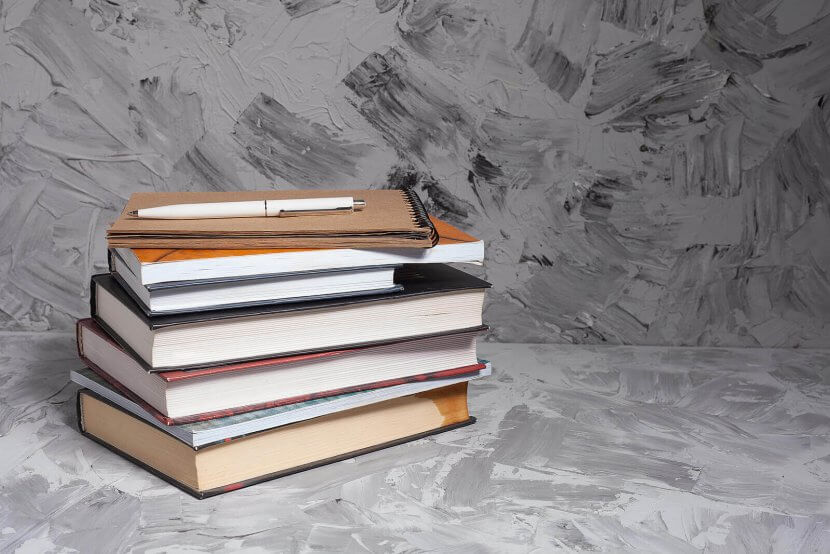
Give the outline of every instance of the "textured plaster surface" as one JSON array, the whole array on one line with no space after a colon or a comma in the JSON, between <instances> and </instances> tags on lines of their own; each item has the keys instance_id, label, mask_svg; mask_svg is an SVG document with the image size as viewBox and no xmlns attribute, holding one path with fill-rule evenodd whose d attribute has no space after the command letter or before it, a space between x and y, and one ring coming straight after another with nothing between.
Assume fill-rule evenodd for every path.
<instances>
[{"instance_id":1,"label":"textured plaster surface","mask_svg":"<svg viewBox=\"0 0 830 554\"><path fill-rule=\"evenodd\" d=\"M464 428L199 502L80 435L75 429L74 386L67 384L67 371L77 365L71 335L20 333L3 335L0 347L0 549L5 552L142 552L242 550L248 552L292 551L383 552L576 552L828 552L830 543L830 351L554 345L482 344L480 353L494 363L494 376L471 385L470 407L479 422Z\"/></svg>"},{"instance_id":2,"label":"textured plaster surface","mask_svg":"<svg viewBox=\"0 0 830 554\"><path fill-rule=\"evenodd\" d=\"M830 347L830 204L830 109L824 95L830 90L830 3L825 0L281 0L5 0L0 3L0 328L11 331L70 330L74 319L86 313L89 273L105 269L104 231L131 192L340 186L413 187L432 211L487 241L485 275L495 285L485 308L493 340L525 342Z\"/></svg>"}]
</instances>

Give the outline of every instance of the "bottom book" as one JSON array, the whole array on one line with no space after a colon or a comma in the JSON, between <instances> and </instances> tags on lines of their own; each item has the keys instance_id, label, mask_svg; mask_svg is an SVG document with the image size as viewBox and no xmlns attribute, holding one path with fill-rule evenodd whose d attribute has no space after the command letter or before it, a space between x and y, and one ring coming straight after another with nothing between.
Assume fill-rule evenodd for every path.
<instances>
[{"instance_id":1,"label":"bottom book","mask_svg":"<svg viewBox=\"0 0 830 554\"><path fill-rule=\"evenodd\" d=\"M475 419L469 416L467 401L467 381L347 410L263 431L225 442L196 449L86 389L78 391L78 421L81 432L196 497L204 498L388 447L473 423Z\"/></svg>"}]
</instances>

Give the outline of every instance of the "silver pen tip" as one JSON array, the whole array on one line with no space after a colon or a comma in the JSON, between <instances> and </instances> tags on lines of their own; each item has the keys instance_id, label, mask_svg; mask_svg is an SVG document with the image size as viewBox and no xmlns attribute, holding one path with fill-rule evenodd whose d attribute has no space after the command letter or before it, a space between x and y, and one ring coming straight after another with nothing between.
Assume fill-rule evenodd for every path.
<instances>
[{"instance_id":1,"label":"silver pen tip","mask_svg":"<svg viewBox=\"0 0 830 554\"><path fill-rule=\"evenodd\" d=\"M357 211L363 210L366 206L366 202L364 200L360 199L354 199L353 202L353 208L356 212Z\"/></svg>"},{"instance_id":2,"label":"silver pen tip","mask_svg":"<svg viewBox=\"0 0 830 554\"><path fill-rule=\"evenodd\" d=\"M133 210L128 212L128 215L135 217L138 215L138 211L137 210Z\"/></svg>"}]
</instances>

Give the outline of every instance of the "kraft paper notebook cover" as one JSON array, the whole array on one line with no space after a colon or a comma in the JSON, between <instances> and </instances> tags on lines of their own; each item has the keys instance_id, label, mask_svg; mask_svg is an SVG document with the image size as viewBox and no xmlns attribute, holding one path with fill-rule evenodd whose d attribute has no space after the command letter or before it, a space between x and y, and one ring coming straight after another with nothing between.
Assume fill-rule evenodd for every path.
<instances>
[{"instance_id":1,"label":"kraft paper notebook cover","mask_svg":"<svg viewBox=\"0 0 830 554\"><path fill-rule=\"evenodd\" d=\"M467 382L390 400L264 431L235 440L197 449L116 406L85 388L77 393L77 421L81 433L187 493L201 499L405 443L474 423L467 410Z\"/></svg>"},{"instance_id":2,"label":"kraft paper notebook cover","mask_svg":"<svg viewBox=\"0 0 830 554\"><path fill-rule=\"evenodd\" d=\"M134 193L119 218L107 232L109 248L210 248L214 249L257 248L293 248L404 247L429 248L438 243L438 235L420 200L414 192L407 190L268 190L270 191ZM262 217L184 220L142 219L127 215L131 210L175 204L329 197L333 196L352 196L366 201L365 209L351 213L331 215L286 217Z\"/></svg>"}]
</instances>

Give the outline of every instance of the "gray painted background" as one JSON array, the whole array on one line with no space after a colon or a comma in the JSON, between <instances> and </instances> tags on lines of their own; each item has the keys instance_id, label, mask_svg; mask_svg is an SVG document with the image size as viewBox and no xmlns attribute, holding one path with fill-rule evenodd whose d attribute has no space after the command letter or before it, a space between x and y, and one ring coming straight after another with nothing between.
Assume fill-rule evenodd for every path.
<instances>
[{"instance_id":1,"label":"gray painted background","mask_svg":"<svg viewBox=\"0 0 830 554\"><path fill-rule=\"evenodd\" d=\"M830 0L482 0L470 2L385 0L88 0L0 0L0 328L7 331L67 329L87 311L87 276L105 267L104 231L131 191L348 185L415 187L434 212L487 240L486 275L494 284L485 313L497 341L830 347L830 206L830 107L822 95L830 91Z\"/></svg>"}]
</instances>

